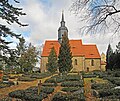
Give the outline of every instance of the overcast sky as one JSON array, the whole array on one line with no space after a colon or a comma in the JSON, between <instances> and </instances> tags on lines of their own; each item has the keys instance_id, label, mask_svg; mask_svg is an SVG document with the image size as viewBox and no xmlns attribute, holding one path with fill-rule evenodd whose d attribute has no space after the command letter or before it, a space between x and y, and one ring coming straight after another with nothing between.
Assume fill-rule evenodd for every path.
<instances>
[{"instance_id":1,"label":"overcast sky","mask_svg":"<svg viewBox=\"0 0 120 101\"><path fill-rule=\"evenodd\" d=\"M112 35L112 33L108 33L104 35L100 33L94 34L96 35L92 35L86 34L88 35L82 35L82 33L80 33L79 28L83 25L85 25L85 23L79 21L78 17L77 17L69 11L71 5L73 0L21 0L20 4L16 5L19 7L22 7L24 12L28 15L24 16L23 15L20 19L23 23L27 23L30 25L27 27L19 27L19 25L14 24L9 27L16 33L19 33L23 35L28 43L29 42L30 42L35 45L38 46L42 44L44 44L45 40L50 40L52 39L57 40L58 29L60 25L61 17L61 13L63 9L64 11L66 25L68 29L69 33L69 38L72 39L82 39L84 45L85 44L96 44L101 55L102 52L106 53L107 47L109 43L110 42L115 50L115 46L120 38L114 37L115 41L112 41L111 37ZM14 44L11 45L14 47ZM14 39L15 41L17 40L15 39Z\"/></svg>"}]
</instances>

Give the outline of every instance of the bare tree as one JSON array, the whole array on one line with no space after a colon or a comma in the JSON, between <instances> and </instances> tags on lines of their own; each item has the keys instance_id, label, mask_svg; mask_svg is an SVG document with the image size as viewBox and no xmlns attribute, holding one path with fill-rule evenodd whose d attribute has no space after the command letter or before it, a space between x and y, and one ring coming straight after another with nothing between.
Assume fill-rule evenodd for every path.
<instances>
[{"instance_id":1,"label":"bare tree","mask_svg":"<svg viewBox=\"0 0 120 101\"><path fill-rule=\"evenodd\" d=\"M70 10L75 14L78 16L80 15L80 19L88 24L86 26L82 26L80 29L83 33L87 33L89 32L94 34L95 33L101 32L106 33L111 32L115 34L118 33L119 35L120 29L120 0L75 0L72 4Z\"/></svg>"}]
</instances>

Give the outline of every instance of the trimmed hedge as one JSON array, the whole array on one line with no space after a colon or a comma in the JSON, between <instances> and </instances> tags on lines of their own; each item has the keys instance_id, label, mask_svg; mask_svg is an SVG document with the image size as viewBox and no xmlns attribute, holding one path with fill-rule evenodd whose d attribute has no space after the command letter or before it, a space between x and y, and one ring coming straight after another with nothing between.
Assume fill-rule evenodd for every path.
<instances>
[{"instance_id":1,"label":"trimmed hedge","mask_svg":"<svg viewBox=\"0 0 120 101\"><path fill-rule=\"evenodd\" d=\"M43 83L42 86L46 86L50 87L57 86L57 83Z\"/></svg>"},{"instance_id":2,"label":"trimmed hedge","mask_svg":"<svg viewBox=\"0 0 120 101\"><path fill-rule=\"evenodd\" d=\"M82 80L80 81L71 81L73 82L69 81L64 82L60 85L63 87L83 87L83 81Z\"/></svg>"},{"instance_id":3,"label":"trimmed hedge","mask_svg":"<svg viewBox=\"0 0 120 101\"><path fill-rule=\"evenodd\" d=\"M0 82L0 88L10 87L10 86L14 85L14 82L10 81L6 82Z\"/></svg>"},{"instance_id":4,"label":"trimmed hedge","mask_svg":"<svg viewBox=\"0 0 120 101\"><path fill-rule=\"evenodd\" d=\"M86 78L93 78L98 76L94 74L93 74L84 74L83 77Z\"/></svg>"},{"instance_id":5,"label":"trimmed hedge","mask_svg":"<svg viewBox=\"0 0 120 101\"><path fill-rule=\"evenodd\" d=\"M106 79L114 84L117 84L115 85L120 86L120 77L106 77L103 79Z\"/></svg>"},{"instance_id":6,"label":"trimmed hedge","mask_svg":"<svg viewBox=\"0 0 120 101\"><path fill-rule=\"evenodd\" d=\"M75 87L66 87L62 88L62 91L69 92L74 92L80 89L81 88Z\"/></svg>"},{"instance_id":7,"label":"trimmed hedge","mask_svg":"<svg viewBox=\"0 0 120 101\"><path fill-rule=\"evenodd\" d=\"M35 79L36 78L32 78L28 76L22 76L17 79L20 81L28 81L26 82L30 81L34 81Z\"/></svg>"},{"instance_id":8,"label":"trimmed hedge","mask_svg":"<svg viewBox=\"0 0 120 101\"><path fill-rule=\"evenodd\" d=\"M104 90L100 90L99 93L99 97L103 98L105 97L109 98L108 97L116 99L116 98L119 99L120 99L120 89L102 89Z\"/></svg>"},{"instance_id":9,"label":"trimmed hedge","mask_svg":"<svg viewBox=\"0 0 120 101\"><path fill-rule=\"evenodd\" d=\"M40 91L41 92L48 94L52 93L53 91L54 93L54 88L50 87L42 87Z\"/></svg>"},{"instance_id":10,"label":"trimmed hedge","mask_svg":"<svg viewBox=\"0 0 120 101\"><path fill-rule=\"evenodd\" d=\"M41 79L52 75L51 73L47 72L43 73L34 73L30 74L31 78Z\"/></svg>"},{"instance_id":11,"label":"trimmed hedge","mask_svg":"<svg viewBox=\"0 0 120 101\"><path fill-rule=\"evenodd\" d=\"M65 78L66 81L79 81L80 80L80 76L78 75L67 75Z\"/></svg>"},{"instance_id":12,"label":"trimmed hedge","mask_svg":"<svg viewBox=\"0 0 120 101\"><path fill-rule=\"evenodd\" d=\"M91 88L97 90L106 89L110 89L115 87L117 85L115 85L111 83L96 83L98 84L95 83L91 85Z\"/></svg>"},{"instance_id":13,"label":"trimmed hedge","mask_svg":"<svg viewBox=\"0 0 120 101\"><path fill-rule=\"evenodd\" d=\"M24 90L15 90L17 91L10 92L9 95L10 97L15 98L20 98L18 99L24 98L25 94Z\"/></svg>"},{"instance_id":14,"label":"trimmed hedge","mask_svg":"<svg viewBox=\"0 0 120 101\"><path fill-rule=\"evenodd\" d=\"M52 100L53 101L85 101L84 94L75 95L69 94L64 94L59 92L55 94Z\"/></svg>"}]
</instances>

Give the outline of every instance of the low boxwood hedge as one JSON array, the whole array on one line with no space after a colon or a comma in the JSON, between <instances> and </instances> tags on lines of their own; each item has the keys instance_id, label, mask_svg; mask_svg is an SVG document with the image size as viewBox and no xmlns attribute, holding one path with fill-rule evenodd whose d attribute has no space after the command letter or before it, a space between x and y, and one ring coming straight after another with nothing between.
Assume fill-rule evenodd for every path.
<instances>
[{"instance_id":1,"label":"low boxwood hedge","mask_svg":"<svg viewBox=\"0 0 120 101\"><path fill-rule=\"evenodd\" d=\"M49 94L53 92L54 92L54 88L52 87L42 87L40 91L40 92L44 93Z\"/></svg>"},{"instance_id":2,"label":"low boxwood hedge","mask_svg":"<svg viewBox=\"0 0 120 101\"><path fill-rule=\"evenodd\" d=\"M85 101L84 94L75 95L69 94L64 94L59 92L55 94L52 100L53 101Z\"/></svg>"},{"instance_id":3,"label":"low boxwood hedge","mask_svg":"<svg viewBox=\"0 0 120 101\"><path fill-rule=\"evenodd\" d=\"M32 78L27 76L22 76L18 78L18 81L28 81L26 82L30 81L34 81L35 79L36 78Z\"/></svg>"},{"instance_id":4,"label":"low boxwood hedge","mask_svg":"<svg viewBox=\"0 0 120 101\"><path fill-rule=\"evenodd\" d=\"M64 87L83 87L83 81L82 80L80 81L71 81L73 82L70 81L62 82L61 86Z\"/></svg>"},{"instance_id":5,"label":"low boxwood hedge","mask_svg":"<svg viewBox=\"0 0 120 101\"><path fill-rule=\"evenodd\" d=\"M116 85L113 84L109 82L107 83L93 83L91 86L91 88L97 90L106 89L110 89L115 87Z\"/></svg>"},{"instance_id":6,"label":"low boxwood hedge","mask_svg":"<svg viewBox=\"0 0 120 101\"><path fill-rule=\"evenodd\" d=\"M46 86L50 87L57 86L57 83L43 83L42 86Z\"/></svg>"},{"instance_id":7,"label":"low boxwood hedge","mask_svg":"<svg viewBox=\"0 0 120 101\"><path fill-rule=\"evenodd\" d=\"M83 77L86 78L93 78L98 76L94 74L93 74L84 74Z\"/></svg>"},{"instance_id":8,"label":"low boxwood hedge","mask_svg":"<svg viewBox=\"0 0 120 101\"><path fill-rule=\"evenodd\" d=\"M99 97L104 98L105 97L110 98L108 97L112 98L111 97L115 99L115 98L120 99L120 89L103 89L98 91L99 93Z\"/></svg>"},{"instance_id":9,"label":"low boxwood hedge","mask_svg":"<svg viewBox=\"0 0 120 101\"><path fill-rule=\"evenodd\" d=\"M10 92L9 95L10 97L15 98L20 98L18 99L24 98L25 94L24 90L15 90L17 91Z\"/></svg>"},{"instance_id":10,"label":"low boxwood hedge","mask_svg":"<svg viewBox=\"0 0 120 101\"><path fill-rule=\"evenodd\" d=\"M80 89L81 88L75 87L66 87L62 88L62 91L67 92L74 92Z\"/></svg>"},{"instance_id":11,"label":"low boxwood hedge","mask_svg":"<svg viewBox=\"0 0 120 101\"><path fill-rule=\"evenodd\" d=\"M10 81L6 82L0 82L0 88L10 87L10 86L14 85L14 82Z\"/></svg>"},{"instance_id":12,"label":"low boxwood hedge","mask_svg":"<svg viewBox=\"0 0 120 101\"><path fill-rule=\"evenodd\" d=\"M80 76L78 75L67 75L65 78L66 81L79 81L80 80Z\"/></svg>"}]
</instances>

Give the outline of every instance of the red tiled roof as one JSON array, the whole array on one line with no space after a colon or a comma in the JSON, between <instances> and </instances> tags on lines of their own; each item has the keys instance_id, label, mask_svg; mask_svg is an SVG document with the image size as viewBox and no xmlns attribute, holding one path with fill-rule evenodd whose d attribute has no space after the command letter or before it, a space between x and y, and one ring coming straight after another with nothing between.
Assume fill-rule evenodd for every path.
<instances>
[{"instance_id":1,"label":"red tiled roof","mask_svg":"<svg viewBox=\"0 0 120 101\"><path fill-rule=\"evenodd\" d=\"M100 55L96 45L82 45L83 49L82 47L83 51L84 55L85 53L85 58L100 58Z\"/></svg>"},{"instance_id":2,"label":"red tiled roof","mask_svg":"<svg viewBox=\"0 0 120 101\"><path fill-rule=\"evenodd\" d=\"M58 41L57 40L53 41L55 40L51 41L53 40L47 40L45 43L44 48L43 46L43 51L41 56L49 56L49 52L50 53L52 47L54 47L55 51L58 57L60 45Z\"/></svg>"},{"instance_id":3,"label":"red tiled roof","mask_svg":"<svg viewBox=\"0 0 120 101\"><path fill-rule=\"evenodd\" d=\"M85 58L100 58L100 55L96 46L97 45L82 45L82 40L69 40L69 41L71 48L72 56L85 56ZM51 40L47 40L45 43L44 47L43 48L42 56L49 56L49 54L51 50L52 47L54 47L58 57L60 45L58 41L57 40L53 41Z\"/></svg>"}]
</instances>

